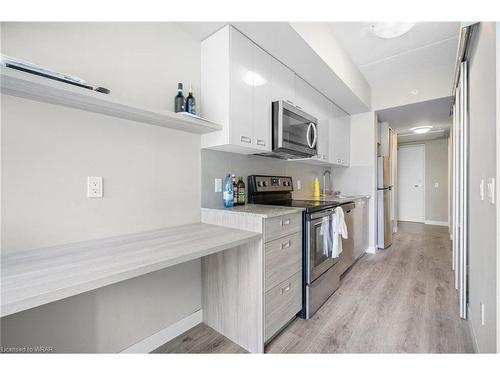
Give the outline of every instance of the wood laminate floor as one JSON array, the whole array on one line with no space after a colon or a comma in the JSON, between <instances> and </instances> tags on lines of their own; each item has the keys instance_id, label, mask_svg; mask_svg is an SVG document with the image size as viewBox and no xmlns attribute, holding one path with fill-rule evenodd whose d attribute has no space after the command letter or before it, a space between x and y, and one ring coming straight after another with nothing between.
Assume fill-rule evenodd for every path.
<instances>
[{"instance_id":1,"label":"wood laminate floor","mask_svg":"<svg viewBox=\"0 0 500 375\"><path fill-rule=\"evenodd\" d=\"M296 319L266 346L266 352L272 353L473 353L473 346L467 322L459 319L457 295L453 283L451 268L450 242L447 228L414 223L402 222L399 226L399 231L394 237L392 246L373 255L367 253L343 276L340 287L310 320ZM243 353L244 349L205 325L201 324L154 351L165 353Z\"/></svg>"}]
</instances>

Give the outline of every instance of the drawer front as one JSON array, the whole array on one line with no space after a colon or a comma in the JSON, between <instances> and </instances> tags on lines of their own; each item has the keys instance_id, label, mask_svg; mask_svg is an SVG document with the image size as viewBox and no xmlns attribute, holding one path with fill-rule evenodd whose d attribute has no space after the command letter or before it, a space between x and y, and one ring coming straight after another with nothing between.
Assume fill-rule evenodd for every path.
<instances>
[{"instance_id":1,"label":"drawer front","mask_svg":"<svg viewBox=\"0 0 500 375\"><path fill-rule=\"evenodd\" d=\"M297 233L271 241L265 244L265 290L267 291L289 278L296 273L302 271L302 232L297 232Z\"/></svg>"},{"instance_id":2,"label":"drawer front","mask_svg":"<svg viewBox=\"0 0 500 375\"><path fill-rule=\"evenodd\" d=\"M302 273L298 272L287 280L277 285L277 286L265 293L265 341L267 341L276 333L300 311L302 307Z\"/></svg>"},{"instance_id":3,"label":"drawer front","mask_svg":"<svg viewBox=\"0 0 500 375\"><path fill-rule=\"evenodd\" d=\"M265 242L267 242L301 231L302 227L302 214L298 212L297 214L287 215L275 218L265 220L265 227L264 238Z\"/></svg>"}]
</instances>

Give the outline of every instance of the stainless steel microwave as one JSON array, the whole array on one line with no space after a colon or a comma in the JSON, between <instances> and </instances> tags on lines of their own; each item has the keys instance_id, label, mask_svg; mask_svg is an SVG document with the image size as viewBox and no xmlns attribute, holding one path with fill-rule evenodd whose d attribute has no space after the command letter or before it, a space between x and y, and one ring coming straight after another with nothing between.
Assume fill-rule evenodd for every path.
<instances>
[{"instance_id":1,"label":"stainless steel microwave","mask_svg":"<svg viewBox=\"0 0 500 375\"><path fill-rule=\"evenodd\" d=\"M308 114L298 107L286 101L276 101L272 103L272 149L274 156L284 158L308 158L317 155L318 133L318 120L314 117Z\"/></svg>"}]
</instances>

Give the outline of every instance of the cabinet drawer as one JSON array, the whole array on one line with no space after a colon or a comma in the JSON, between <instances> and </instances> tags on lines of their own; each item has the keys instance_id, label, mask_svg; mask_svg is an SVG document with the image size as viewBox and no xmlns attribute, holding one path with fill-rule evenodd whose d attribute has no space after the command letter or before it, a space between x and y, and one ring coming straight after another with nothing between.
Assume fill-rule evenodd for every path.
<instances>
[{"instance_id":1,"label":"cabinet drawer","mask_svg":"<svg viewBox=\"0 0 500 375\"><path fill-rule=\"evenodd\" d=\"M302 232L297 232L297 233L271 241L265 244L265 291L269 290L298 272L302 272Z\"/></svg>"},{"instance_id":2,"label":"cabinet drawer","mask_svg":"<svg viewBox=\"0 0 500 375\"><path fill-rule=\"evenodd\" d=\"M296 214L292 214L265 220L265 229L264 236L265 242L267 242L301 231L302 227L302 216L301 212Z\"/></svg>"},{"instance_id":3,"label":"cabinet drawer","mask_svg":"<svg viewBox=\"0 0 500 375\"><path fill-rule=\"evenodd\" d=\"M302 309L302 273L298 272L288 279L267 292L265 294L265 341L267 341L276 333Z\"/></svg>"}]
</instances>

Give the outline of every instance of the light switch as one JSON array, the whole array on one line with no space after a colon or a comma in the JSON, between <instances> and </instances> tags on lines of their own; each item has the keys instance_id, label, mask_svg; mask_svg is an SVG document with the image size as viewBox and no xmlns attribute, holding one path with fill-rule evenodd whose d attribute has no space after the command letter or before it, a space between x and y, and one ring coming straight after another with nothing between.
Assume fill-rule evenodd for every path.
<instances>
[{"instance_id":1,"label":"light switch","mask_svg":"<svg viewBox=\"0 0 500 375\"><path fill-rule=\"evenodd\" d=\"M297 190L301 190L301 181L299 180L297 180L296 183Z\"/></svg>"},{"instance_id":2,"label":"light switch","mask_svg":"<svg viewBox=\"0 0 500 375\"><path fill-rule=\"evenodd\" d=\"M221 192L222 192L222 179L216 178L215 181L215 191L216 193Z\"/></svg>"},{"instance_id":3,"label":"light switch","mask_svg":"<svg viewBox=\"0 0 500 375\"><path fill-rule=\"evenodd\" d=\"M87 197L90 198L102 198L103 196L103 177L89 176L87 178Z\"/></svg>"},{"instance_id":4,"label":"light switch","mask_svg":"<svg viewBox=\"0 0 500 375\"><path fill-rule=\"evenodd\" d=\"M483 201L484 201L484 179L481 179L479 187L480 191L480 200Z\"/></svg>"},{"instance_id":5,"label":"light switch","mask_svg":"<svg viewBox=\"0 0 500 375\"><path fill-rule=\"evenodd\" d=\"M437 182L435 182L434 186L435 188L439 188L439 183Z\"/></svg>"}]
</instances>

